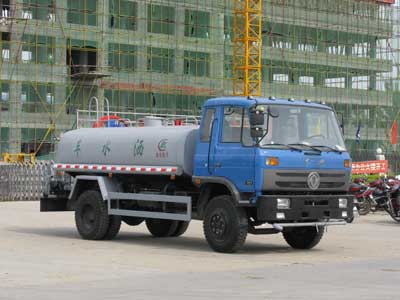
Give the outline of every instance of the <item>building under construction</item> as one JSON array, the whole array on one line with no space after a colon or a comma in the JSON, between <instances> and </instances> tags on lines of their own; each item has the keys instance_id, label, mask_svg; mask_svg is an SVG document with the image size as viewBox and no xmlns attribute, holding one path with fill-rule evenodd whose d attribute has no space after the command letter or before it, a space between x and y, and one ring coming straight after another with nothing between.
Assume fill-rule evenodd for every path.
<instances>
[{"instance_id":1,"label":"building under construction","mask_svg":"<svg viewBox=\"0 0 400 300\"><path fill-rule=\"evenodd\" d=\"M91 96L109 99L111 111L189 114L198 114L204 101L209 97L232 94L234 19L234 0L0 0L1 61L0 104L0 152L35 152L40 145L39 155L46 155L52 152L57 138L61 132L76 128L76 111L87 108ZM398 60L396 28L400 15L394 1L326 0L264 0L263 5L262 34L262 95L287 98L308 99L333 105L345 124L346 143L353 153L360 153L364 150L374 150L378 147L391 150L395 148L389 138L400 105L396 83Z\"/></svg>"}]
</instances>

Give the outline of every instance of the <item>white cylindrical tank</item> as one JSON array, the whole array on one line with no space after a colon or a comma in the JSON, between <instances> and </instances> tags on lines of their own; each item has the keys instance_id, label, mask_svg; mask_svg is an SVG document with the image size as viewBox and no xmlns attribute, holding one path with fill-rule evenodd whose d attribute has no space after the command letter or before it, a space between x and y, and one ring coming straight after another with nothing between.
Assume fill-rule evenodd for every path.
<instances>
[{"instance_id":1,"label":"white cylindrical tank","mask_svg":"<svg viewBox=\"0 0 400 300\"><path fill-rule=\"evenodd\" d=\"M198 127L190 126L175 127L109 128L91 128L74 130L63 134L57 149L56 162L66 164L96 164L119 165L162 166L171 166L181 168L185 174L192 175L193 169L193 163Z\"/></svg>"}]
</instances>

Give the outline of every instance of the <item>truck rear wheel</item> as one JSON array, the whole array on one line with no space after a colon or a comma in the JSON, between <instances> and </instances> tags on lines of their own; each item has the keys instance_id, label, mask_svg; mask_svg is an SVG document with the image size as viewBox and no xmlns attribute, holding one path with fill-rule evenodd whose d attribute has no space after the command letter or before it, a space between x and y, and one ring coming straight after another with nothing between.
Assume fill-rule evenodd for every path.
<instances>
[{"instance_id":1,"label":"truck rear wheel","mask_svg":"<svg viewBox=\"0 0 400 300\"><path fill-rule=\"evenodd\" d=\"M243 245L247 236L248 230L248 219L244 209L235 206L230 196L224 195L213 198L207 206L205 211L205 215L203 223L203 230L208 243L211 248L218 252L231 253L235 252L240 249Z\"/></svg>"},{"instance_id":2,"label":"truck rear wheel","mask_svg":"<svg viewBox=\"0 0 400 300\"><path fill-rule=\"evenodd\" d=\"M144 218L136 217L124 216L123 218L122 216L122 221L128 225L131 226L137 226L141 224L144 220Z\"/></svg>"},{"instance_id":3,"label":"truck rear wheel","mask_svg":"<svg viewBox=\"0 0 400 300\"><path fill-rule=\"evenodd\" d=\"M316 246L321 240L324 233L324 228L320 226L318 229L315 227L310 227L304 226L306 227L295 227L287 231L283 231L283 236L286 241L292 248L297 249L310 249Z\"/></svg>"},{"instance_id":4,"label":"truck rear wheel","mask_svg":"<svg viewBox=\"0 0 400 300\"><path fill-rule=\"evenodd\" d=\"M108 215L107 208L106 204L101 195L99 191L93 190L89 190L84 192L79 196L75 212L75 221L77 229L82 238L90 240L100 240L104 238L107 233L109 229L110 221L110 216Z\"/></svg>"},{"instance_id":5,"label":"truck rear wheel","mask_svg":"<svg viewBox=\"0 0 400 300\"><path fill-rule=\"evenodd\" d=\"M114 216L109 216L109 226L107 231L103 239L107 240L111 240L115 238L118 234L120 230L121 226L122 220L120 216L116 216L112 215Z\"/></svg>"},{"instance_id":6,"label":"truck rear wheel","mask_svg":"<svg viewBox=\"0 0 400 300\"><path fill-rule=\"evenodd\" d=\"M176 231L170 236L174 237L178 237L184 234L188 228L190 222L183 221L179 221L178 224Z\"/></svg>"},{"instance_id":7,"label":"truck rear wheel","mask_svg":"<svg viewBox=\"0 0 400 300\"><path fill-rule=\"evenodd\" d=\"M171 220L157 219L146 219L146 225L150 233L155 237L169 237L171 236L177 231L178 227L178 221Z\"/></svg>"}]
</instances>

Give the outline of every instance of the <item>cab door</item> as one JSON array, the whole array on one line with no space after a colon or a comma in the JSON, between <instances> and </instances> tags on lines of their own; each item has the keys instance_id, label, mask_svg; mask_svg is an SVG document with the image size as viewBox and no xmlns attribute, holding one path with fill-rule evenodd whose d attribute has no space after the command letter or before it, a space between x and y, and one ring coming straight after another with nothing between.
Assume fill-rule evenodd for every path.
<instances>
[{"instance_id":1,"label":"cab door","mask_svg":"<svg viewBox=\"0 0 400 300\"><path fill-rule=\"evenodd\" d=\"M214 155L215 145L218 127L218 122L216 116L217 108L213 107L209 107L204 110L202 117L202 120L200 128L200 132L197 143L195 156L194 161L194 174L197 176L214 176Z\"/></svg>"},{"instance_id":2,"label":"cab door","mask_svg":"<svg viewBox=\"0 0 400 300\"><path fill-rule=\"evenodd\" d=\"M220 117L218 137L215 142L213 164L213 172L215 176L223 177L231 181L237 187L240 192L253 192L255 181L255 151L254 142L250 135L250 130L248 110L238 106L225 106L220 108Z\"/></svg>"}]
</instances>

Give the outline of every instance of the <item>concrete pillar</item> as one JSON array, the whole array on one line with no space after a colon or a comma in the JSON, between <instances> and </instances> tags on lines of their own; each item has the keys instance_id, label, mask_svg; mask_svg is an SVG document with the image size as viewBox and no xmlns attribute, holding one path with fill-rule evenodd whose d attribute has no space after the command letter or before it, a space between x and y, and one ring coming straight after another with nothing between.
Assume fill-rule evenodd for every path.
<instances>
[{"instance_id":1,"label":"concrete pillar","mask_svg":"<svg viewBox=\"0 0 400 300\"><path fill-rule=\"evenodd\" d=\"M21 125L20 125L23 120L21 115L22 111L21 94L21 83L16 81L12 81L14 82L10 82L10 94L9 117L9 153L17 153L21 152Z\"/></svg>"},{"instance_id":2,"label":"concrete pillar","mask_svg":"<svg viewBox=\"0 0 400 300\"><path fill-rule=\"evenodd\" d=\"M108 59L108 39L106 33L108 32L109 22L109 0L98 0L97 4L98 20L98 27L100 28L103 35L101 39L98 40L97 49L97 72L102 73L107 73ZM104 94L104 89L99 87L97 84L97 96L99 100L99 111L105 111L106 109L104 99L105 95ZM97 79L98 83L101 79ZM111 101L111 99L108 100Z\"/></svg>"},{"instance_id":3,"label":"concrete pillar","mask_svg":"<svg viewBox=\"0 0 400 300\"><path fill-rule=\"evenodd\" d=\"M295 36L292 36L294 37L291 40L291 48L292 50L296 50L297 52L299 43L298 40L299 39Z\"/></svg>"},{"instance_id":4,"label":"concrete pillar","mask_svg":"<svg viewBox=\"0 0 400 300\"><path fill-rule=\"evenodd\" d=\"M349 74L347 74L345 78L345 88L350 89L352 88L352 76Z\"/></svg>"},{"instance_id":5,"label":"concrete pillar","mask_svg":"<svg viewBox=\"0 0 400 300\"><path fill-rule=\"evenodd\" d=\"M137 4L138 9L137 26L137 30L139 34L139 36L141 36L145 37L147 34L147 22L148 18L147 14L148 8L148 3L143 1L138 1ZM137 62L137 68L138 72L142 73L147 71L147 46L143 45L137 47L137 51L141 54L136 56Z\"/></svg>"},{"instance_id":6,"label":"concrete pillar","mask_svg":"<svg viewBox=\"0 0 400 300\"><path fill-rule=\"evenodd\" d=\"M370 42L370 58L372 59L376 59L376 53L377 41L378 40L374 39ZM376 90L376 74L375 72L371 72L371 73L369 76L369 89L372 90Z\"/></svg>"},{"instance_id":7,"label":"concrete pillar","mask_svg":"<svg viewBox=\"0 0 400 300\"><path fill-rule=\"evenodd\" d=\"M346 56L347 56L351 57L352 55L352 50L353 46L351 43L350 45L346 45L345 48L345 52Z\"/></svg>"},{"instance_id":8,"label":"concrete pillar","mask_svg":"<svg viewBox=\"0 0 400 300\"><path fill-rule=\"evenodd\" d=\"M23 120L21 115L22 111L21 94L21 82L18 82L16 76L15 71L14 74L10 81L9 111L9 153L19 153L21 150L21 127L20 125ZM23 32L23 26L18 23L20 22L12 22L10 29L10 38L11 42L10 47L10 62L13 64L18 64L21 59L21 50L20 45ZM17 0L11 0L10 3L13 17L20 18L22 13L21 6Z\"/></svg>"},{"instance_id":9,"label":"concrete pillar","mask_svg":"<svg viewBox=\"0 0 400 300\"><path fill-rule=\"evenodd\" d=\"M67 17L67 13L68 7L67 0L54 0L54 1L56 5L56 22L58 22L60 24L66 24Z\"/></svg>"},{"instance_id":10,"label":"concrete pillar","mask_svg":"<svg viewBox=\"0 0 400 300\"><path fill-rule=\"evenodd\" d=\"M376 90L376 73L374 72L370 74L369 77L369 89L372 90Z\"/></svg>"},{"instance_id":11,"label":"concrete pillar","mask_svg":"<svg viewBox=\"0 0 400 300\"><path fill-rule=\"evenodd\" d=\"M314 75L314 86L318 86L323 87L325 84L325 74L320 72L319 72Z\"/></svg>"},{"instance_id":12,"label":"concrete pillar","mask_svg":"<svg viewBox=\"0 0 400 300\"><path fill-rule=\"evenodd\" d=\"M224 14L219 12L211 13L211 23L210 38L212 43L216 48L216 52L211 54L210 55L210 76L212 79L214 89L223 89L224 84L223 80L224 76L224 34L223 30L224 26Z\"/></svg>"},{"instance_id":13,"label":"concrete pillar","mask_svg":"<svg viewBox=\"0 0 400 300\"><path fill-rule=\"evenodd\" d=\"M318 35L317 48L318 52L326 52L326 48L324 40L325 42L327 37L323 32L319 32Z\"/></svg>"},{"instance_id":14,"label":"concrete pillar","mask_svg":"<svg viewBox=\"0 0 400 300\"><path fill-rule=\"evenodd\" d=\"M271 67L268 67L268 66L264 68L264 75L265 77L263 81L267 82L268 83L272 83L273 81L273 73Z\"/></svg>"},{"instance_id":15,"label":"concrete pillar","mask_svg":"<svg viewBox=\"0 0 400 300\"><path fill-rule=\"evenodd\" d=\"M174 72L179 75L184 73L184 49L178 45L184 45L185 22L185 8L183 7L178 7L175 12L175 22L176 20L175 33L176 37L178 40L177 44L178 46L175 50L175 59L174 65L175 67Z\"/></svg>"},{"instance_id":16,"label":"concrete pillar","mask_svg":"<svg viewBox=\"0 0 400 300\"><path fill-rule=\"evenodd\" d=\"M290 70L289 73L289 79L288 77L289 84L299 84L299 77L300 77L298 72L295 70Z\"/></svg>"}]
</instances>

